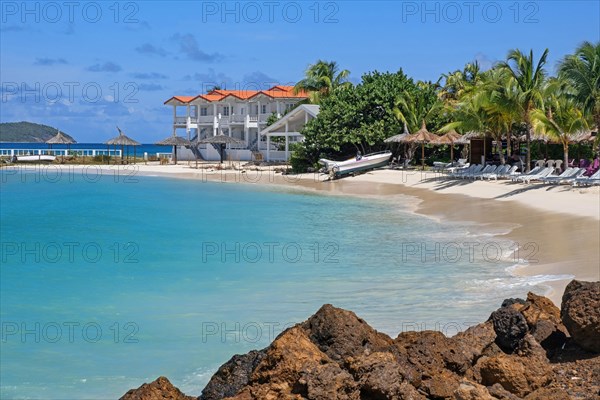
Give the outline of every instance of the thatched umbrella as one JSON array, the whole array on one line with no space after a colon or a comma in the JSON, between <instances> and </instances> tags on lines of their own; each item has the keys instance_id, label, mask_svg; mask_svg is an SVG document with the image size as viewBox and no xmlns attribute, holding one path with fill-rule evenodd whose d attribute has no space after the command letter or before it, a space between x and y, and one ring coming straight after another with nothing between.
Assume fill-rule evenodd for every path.
<instances>
[{"instance_id":1,"label":"thatched umbrella","mask_svg":"<svg viewBox=\"0 0 600 400\"><path fill-rule=\"evenodd\" d=\"M55 144L66 144L67 146L67 151L71 150L70 149L70 145L74 143L76 143L76 141L70 137L67 136L58 130L57 134L53 137L46 141L47 144L49 144L49 148L52 149L52 145Z\"/></svg>"},{"instance_id":2,"label":"thatched umbrella","mask_svg":"<svg viewBox=\"0 0 600 400\"><path fill-rule=\"evenodd\" d=\"M432 143L444 145L449 145L451 150L451 162L454 162L453 149L454 151L454 145L458 140L462 138L462 136L453 129L443 135L436 138Z\"/></svg>"},{"instance_id":3,"label":"thatched umbrella","mask_svg":"<svg viewBox=\"0 0 600 400\"><path fill-rule=\"evenodd\" d=\"M424 162L425 157L424 148L425 144L436 140L437 136L427 131L426 126L424 121L423 121L421 129L415 133L408 136L405 140L406 142L411 143L421 144L422 150L422 167L424 171L424 167L425 161Z\"/></svg>"},{"instance_id":4,"label":"thatched umbrella","mask_svg":"<svg viewBox=\"0 0 600 400\"><path fill-rule=\"evenodd\" d=\"M134 147L134 161L136 156L136 146L140 145L140 143L133 139L127 136L122 132L118 126L117 127L119 134L118 136L107 141L106 143L109 147L111 145L115 146L120 145L122 150L121 155L121 160L123 160L123 150L124 146L128 146L130 145Z\"/></svg>"},{"instance_id":5,"label":"thatched umbrella","mask_svg":"<svg viewBox=\"0 0 600 400\"><path fill-rule=\"evenodd\" d=\"M243 145L245 142L226 135L220 134L221 135L211 136L197 142L200 144L220 144L220 162L223 163L223 155L225 148L227 144Z\"/></svg>"},{"instance_id":6,"label":"thatched umbrella","mask_svg":"<svg viewBox=\"0 0 600 400\"><path fill-rule=\"evenodd\" d=\"M183 137L174 135L171 136L163 140L156 143L158 145L168 145L173 147L173 160L176 165L177 163L177 147L180 146L191 146L191 142L187 139Z\"/></svg>"}]
</instances>

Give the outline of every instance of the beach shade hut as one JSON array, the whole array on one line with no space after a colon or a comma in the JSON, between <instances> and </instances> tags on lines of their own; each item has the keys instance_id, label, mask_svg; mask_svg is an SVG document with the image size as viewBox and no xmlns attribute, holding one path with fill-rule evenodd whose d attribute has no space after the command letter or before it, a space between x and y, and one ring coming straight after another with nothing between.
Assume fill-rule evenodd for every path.
<instances>
[{"instance_id":1,"label":"beach shade hut","mask_svg":"<svg viewBox=\"0 0 600 400\"><path fill-rule=\"evenodd\" d=\"M173 135L165 139L156 143L158 145L172 146L172 152L173 162L177 165L177 146L191 146L191 142L186 138L179 136Z\"/></svg>"},{"instance_id":2,"label":"beach shade hut","mask_svg":"<svg viewBox=\"0 0 600 400\"><path fill-rule=\"evenodd\" d=\"M414 133L408 136L405 140L408 144L409 143L421 144L422 151L422 155L421 159L422 163L422 168L424 171L425 158L424 145L436 140L437 136L429 132L426 128L425 122L423 121L421 129Z\"/></svg>"},{"instance_id":3,"label":"beach shade hut","mask_svg":"<svg viewBox=\"0 0 600 400\"><path fill-rule=\"evenodd\" d=\"M122 132L117 125L117 129L120 135L107 141L106 143L109 147L110 145L117 146L121 146L121 160L123 160L123 155L124 151L123 151L126 146L134 146L134 161L136 156L136 146L140 146L140 143L133 139L127 136Z\"/></svg>"},{"instance_id":4,"label":"beach shade hut","mask_svg":"<svg viewBox=\"0 0 600 400\"><path fill-rule=\"evenodd\" d=\"M220 161L222 164L223 160L223 156L226 145L245 145L245 142L232 137L221 134L217 135L208 137L197 142L199 144L214 144L219 145Z\"/></svg>"},{"instance_id":5,"label":"beach shade hut","mask_svg":"<svg viewBox=\"0 0 600 400\"><path fill-rule=\"evenodd\" d=\"M485 138L485 135L481 132L474 131L470 131L465 134L454 142L456 144L460 144L469 146L469 162L471 162L471 149L472 151L471 140L474 139L478 139ZM485 145L485 141L484 139L484 143Z\"/></svg>"},{"instance_id":6,"label":"beach shade hut","mask_svg":"<svg viewBox=\"0 0 600 400\"><path fill-rule=\"evenodd\" d=\"M52 145L55 144L66 144L67 146L67 151L71 150L70 149L70 145L74 143L76 143L77 142L70 137L63 134L59 129L57 133L54 137L53 137L46 141L47 144L49 144L49 148L52 149Z\"/></svg>"},{"instance_id":7,"label":"beach shade hut","mask_svg":"<svg viewBox=\"0 0 600 400\"><path fill-rule=\"evenodd\" d=\"M451 152L451 162L454 162L454 154L453 156L454 146L458 140L463 137L453 129L443 135L436 138L433 142L434 144L445 145L449 145Z\"/></svg>"}]
</instances>

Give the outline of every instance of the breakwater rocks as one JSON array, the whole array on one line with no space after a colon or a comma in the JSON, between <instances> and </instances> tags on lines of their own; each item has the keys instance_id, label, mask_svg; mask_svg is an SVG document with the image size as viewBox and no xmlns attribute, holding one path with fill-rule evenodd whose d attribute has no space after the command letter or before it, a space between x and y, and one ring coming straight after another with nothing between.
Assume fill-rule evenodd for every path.
<instances>
[{"instance_id":1,"label":"breakwater rocks","mask_svg":"<svg viewBox=\"0 0 600 400\"><path fill-rule=\"evenodd\" d=\"M393 338L375 330L352 312L325 304L306 321L284 331L265 349L235 356L219 368L197 400L241 400L310 399L319 400L440 399L473 400L477 399L532 400L600 399L600 282L572 281L565 290L560 311L548 298L529 293L526 299L507 299L486 321L452 337L447 337L436 331L404 332ZM155 381L125 393L121 400L188 400L193 398L183 394L162 376Z\"/></svg>"}]
</instances>

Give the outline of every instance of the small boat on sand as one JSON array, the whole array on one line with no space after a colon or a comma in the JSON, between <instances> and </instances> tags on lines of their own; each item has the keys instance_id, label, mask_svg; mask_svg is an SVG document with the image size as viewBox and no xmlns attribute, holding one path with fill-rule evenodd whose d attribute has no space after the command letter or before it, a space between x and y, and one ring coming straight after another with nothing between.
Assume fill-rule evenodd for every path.
<instances>
[{"instance_id":1,"label":"small boat on sand","mask_svg":"<svg viewBox=\"0 0 600 400\"><path fill-rule=\"evenodd\" d=\"M50 162L54 161L56 157L52 155L21 155L13 157L13 162Z\"/></svg>"},{"instance_id":2,"label":"small boat on sand","mask_svg":"<svg viewBox=\"0 0 600 400\"><path fill-rule=\"evenodd\" d=\"M325 159L320 159L319 163L323 165L326 173L327 173L333 178L338 178L345 175L357 172L369 170L381 167L387 165L392 154L390 151L383 151L381 152L373 153L362 156L358 155L357 157L342 161L336 161Z\"/></svg>"}]
</instances>

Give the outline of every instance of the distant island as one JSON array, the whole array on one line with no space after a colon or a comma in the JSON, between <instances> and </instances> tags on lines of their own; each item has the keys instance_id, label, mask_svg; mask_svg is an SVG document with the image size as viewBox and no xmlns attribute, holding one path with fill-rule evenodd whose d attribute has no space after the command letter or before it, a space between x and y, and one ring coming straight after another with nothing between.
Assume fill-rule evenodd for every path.
<instances>
[{"instance_id":1,"label":"distant island","mask_svg":"<svg viewBox=\"0 0 600 400\"><path fill-rule=\"evenodd\" d=\"M16 122L0 123L0 142L19 142L42 143L56 135L58 131L57 128L46 125L23 121L21 122ZM70 138L66 133L61 131L66 136Z\"/></svg>"}]
</instances>

